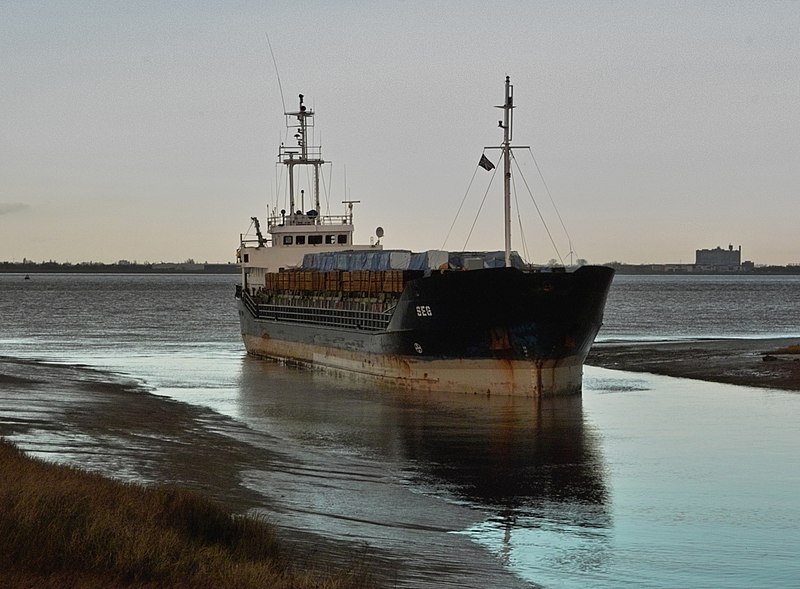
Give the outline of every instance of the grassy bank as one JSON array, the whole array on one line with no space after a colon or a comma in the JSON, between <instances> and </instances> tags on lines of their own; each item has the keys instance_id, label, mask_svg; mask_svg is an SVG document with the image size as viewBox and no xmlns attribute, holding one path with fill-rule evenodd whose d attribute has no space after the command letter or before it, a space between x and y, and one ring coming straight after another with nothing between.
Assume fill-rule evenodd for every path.
<instances>
[{"instance_id":1,"label":"grassy bank","mask_svg":"<svg viewBox=\"0 0 800 589\"><path fill-rule=\"evenodd\" d=\"M328 573L311 567L298 555L290 555L277 540L274 529L263 521L231 514L214 503L189 492L167 488L150 488L118 482L75 469L31 459L5 440L0 442L0 588L146 588L313 588L362 588L371 585L362 571Z\"/></svg>"}]
</instances>

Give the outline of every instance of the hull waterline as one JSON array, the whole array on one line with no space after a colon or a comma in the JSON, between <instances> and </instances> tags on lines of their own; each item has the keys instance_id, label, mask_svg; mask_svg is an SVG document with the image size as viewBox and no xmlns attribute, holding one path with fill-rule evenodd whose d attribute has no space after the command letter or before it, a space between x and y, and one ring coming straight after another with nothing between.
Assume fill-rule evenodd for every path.
<instances>
[{"instance_id":1,"label":"hull waterline","mask_svg":"<svg viewBox=\"0 0 800 589\"><path fill-rule=\"evenodd\" d=\"M583 362L602 323L602 311L614 271L600 267L586 267L573 273L551 274L529 274L513 269L437 274L407 284L385 329L375 330L333 327L317 323L311 313L306 321L298 311L290 322L277 315L258 316L256 306L238 301L244 345L251 356L275 359L378 379L401 387L427 391L442 391L531 397L575 394L581 391Z\"/></svg>"}]
</instances>

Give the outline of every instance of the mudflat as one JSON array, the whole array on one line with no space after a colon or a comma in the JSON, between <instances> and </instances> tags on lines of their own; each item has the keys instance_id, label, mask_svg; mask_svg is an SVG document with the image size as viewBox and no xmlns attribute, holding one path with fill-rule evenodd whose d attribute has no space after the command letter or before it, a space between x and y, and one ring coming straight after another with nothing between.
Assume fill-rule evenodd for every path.
<instances>
[{"instance_id":1,"label":"mudflat","mask_svg":"<svg viewBox=\"0 0 800 589\"><path fill-rule=\"evenodd\" d=\"M706 339L664 342L612 342L595 344L586 361L588 365L635 372L645 372L670 376L757 387L796 391L800 391L800 336L795 338L750 339Z\"/></svg>"}]
</instances>

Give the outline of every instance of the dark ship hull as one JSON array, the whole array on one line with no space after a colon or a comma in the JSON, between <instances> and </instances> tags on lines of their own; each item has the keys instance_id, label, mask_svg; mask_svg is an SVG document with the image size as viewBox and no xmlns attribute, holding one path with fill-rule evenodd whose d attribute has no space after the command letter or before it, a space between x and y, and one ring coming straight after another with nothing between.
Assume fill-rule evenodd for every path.
<instances>
[{"instance_id":1,"label":"dark ship hull","mask_svg":"<svg viewBox=\"0 0 800 589\"><path fill-rule=\"evenodd\" d=\"M266 298L254 299L242 288L237 293L242 336L249 355L278 359L378 378L418 390L452 391L523 396L529 397L580 393L583 363L602 323L604 305L614 270L600 266L584 266L573 272L528 272L513 268L434 272L405 281L394 299L367 299L373 302L356 310L330 306L331 297L312 296L312 290L292 290L291 306L278 296L283 291L264 289Z\"/></svg>"}]
</instances>

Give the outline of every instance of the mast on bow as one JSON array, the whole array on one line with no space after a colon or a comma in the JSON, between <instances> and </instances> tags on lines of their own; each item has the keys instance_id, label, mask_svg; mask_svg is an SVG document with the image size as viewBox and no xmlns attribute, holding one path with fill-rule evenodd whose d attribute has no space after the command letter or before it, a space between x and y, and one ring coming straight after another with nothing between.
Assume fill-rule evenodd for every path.
<instances>
[{"instance_id":1,"label":"mast on bow","mask_svg":"<svg viewBox=\"0 0 800 589\"><path fill-rule=\"evenodd\" d=\"M504 245L504 251L505 255L504 264L507 268L511 266L511 148L513 117L513 86L510 82L510 77L506 75L505 86L505 97L504 104L496 107L504 110L503 120L499 121L499 127L503 129L503 141L500 147L502 151L504 170ZM497 149L496 145L483 149Z\"/></svg>"},{"instance_id":2,"label":"mast on bow","mask_svg":"<svg viewBox=\"0 0 800 589\"><path fill-rule=\"evenodd\" d=\"M504 165L504 231L505 253L505 267L511 267L511 196L510 192L511 182L511 146L513 118L513 87L510 83L510 77L506 75L505 86L505 101L503 105L498 108L504 109L504 117L500 124L504 131L504 138L502 146Z\"/></svg>"}]
</instances>

